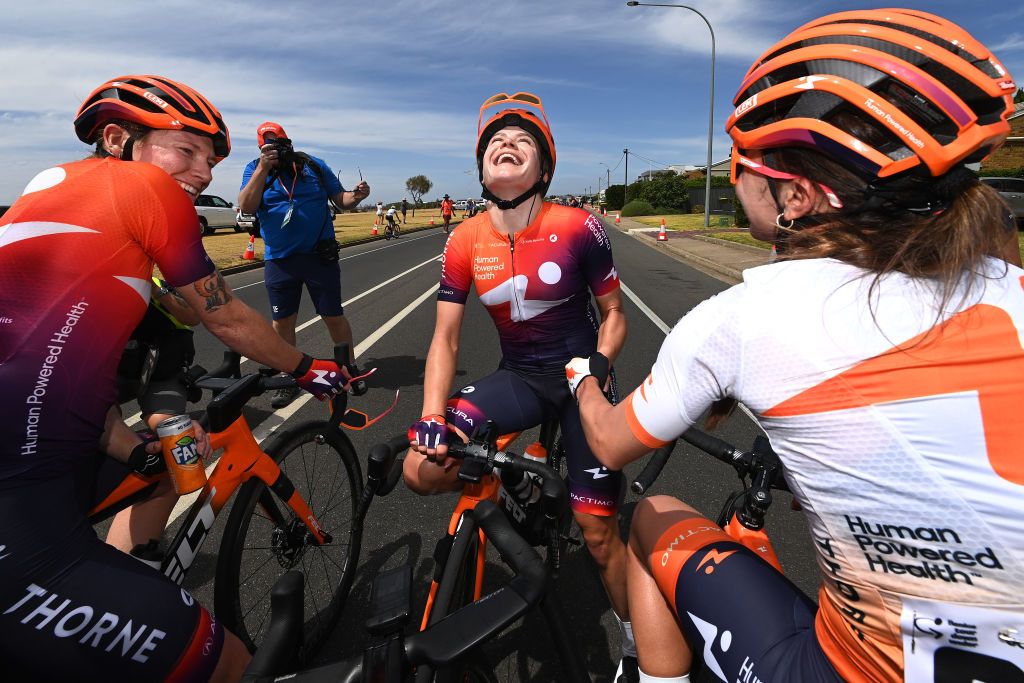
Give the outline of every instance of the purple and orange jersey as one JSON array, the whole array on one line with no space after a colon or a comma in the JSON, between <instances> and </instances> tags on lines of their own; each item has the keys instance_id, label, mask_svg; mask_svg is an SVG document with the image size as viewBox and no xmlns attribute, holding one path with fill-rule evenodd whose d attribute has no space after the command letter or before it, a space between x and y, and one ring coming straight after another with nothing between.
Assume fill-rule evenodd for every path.
<instances>
[{"instance_id":1,"label":"purple and orange jersey","mask_svg":"<svg viewBox=\"0 0 1024 683\"><path fill-rule=\"evenodd\" d=\"M444 252L438 301L465 304L472 285L496 324L505 366L525 371L562 372L564 364L574 356L590 356L596 349L598 323L589 295L604 296L620 286L613 262L610 241L600 221L583 210L545 203L536 219L526 228L512 235L503 234L493 227L486 212L463 222L449 238Z\"/></svg>"},{"instance_id":2,"label":"purple and orange jersey","mask_svg":"<svg viewBox=\"0 0 1024 683\"><path fill-rule=\"evenodd\" d=\"M171 285L182 286L208 275L215 270L202 245L197 215L186 193L162 170L150 164L109 159L89 159L44 170L31 181L22 195L0 220L0 388L0 490L26 479L43 479L68 473L75 463L94 456L107 411L116 399L116 367L126 341L147 310L154 262Z\"/></svg>"}]
</instances>

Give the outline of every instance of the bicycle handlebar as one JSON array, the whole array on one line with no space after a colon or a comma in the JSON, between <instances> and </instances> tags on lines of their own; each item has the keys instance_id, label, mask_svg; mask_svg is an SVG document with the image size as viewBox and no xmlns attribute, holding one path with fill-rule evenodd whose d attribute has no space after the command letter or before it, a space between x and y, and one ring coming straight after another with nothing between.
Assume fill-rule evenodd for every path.
<instances>
[{"instance_id":1,"label":"bicycle handlebar","mask_svg":"<svg viewBox=\"0 0 1024 683\"><path fill-rule=\"evenodd\" d=\"M507 517L491 501L483 501L469 512L515 574L508 583L482 598L459 609L425 630L405 638L401 646L404 656L402 664L406 674L413 667L424 664L440 667L447 665L494 636L538 604L544 595L547 587L547 572L539 555L512 527ZM247 683L262 683L282 672L280 652L287 650L288 644L296 641L295 624L301 627L302 594L294 589L294 579L289 579L290 571L275 584L274 595L283 594L282 599L272 603L271 619L267 637L248 667L243 681ZM364 656L358 655L347 660L287 676L288 683L360 683L375 673L364 671ZM300 611L298 619L294 622L295 603ZM277 605L288 602L289 609L280 609ZM288 582L292 585L279 590L280 585Z\"/></svg>"},{"instance_id":2,"label":"bicycle handlebar","mask_svg":"<svg viewBox=\"0 0 1024 683\"><path fill-rule=\"evenodd\" d=\"M647 492L661 473L678 441L673 439L669 444L655 450L651 456L642 472L634 480L631 485L631 490L638 495L642 495Z\"/></svg>"}]
</instances>

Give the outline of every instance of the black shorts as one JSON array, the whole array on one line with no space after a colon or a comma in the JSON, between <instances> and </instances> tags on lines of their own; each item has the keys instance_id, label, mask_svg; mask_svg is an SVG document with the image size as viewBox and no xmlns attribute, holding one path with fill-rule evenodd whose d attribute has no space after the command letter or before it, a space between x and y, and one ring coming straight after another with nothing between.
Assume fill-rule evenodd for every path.
<instances>
[{"instance_id":1,"label":"black shorts","mask_svg":"<svg viewBox=\"0 0 1024 683\"><path fill-rule=\"evenodd\" d=\"M338 262L326 263L316 254L293 254L286 257L267 261L265 265L265 282L272 309L272 319L278 320L292 316L298 312L303 285L308 291L317 313L322 316L342 316L340 268Z\"/></svg>"},{"instance_id":2,"label":"black shorts","mask_svg":"<svg viewBox=\"0 0 1024 683\"><path fill-rule=\"evenodd\" d=\"M459 390L449 399L446 410L447 422L468 435L486 420L494 420L501 434L523 431L537 426L550 419L558 418L565 452L571 505L574 511L600 516L613 516L620 505L624 491L622 472L608 470L596 459L585 438L576 401L570 393L564 375L534 375L501 369Z\"/></svg>"},{"instance_id":3,"label":"black shorts","mask_svg":"<svg viewBox=\"0 0 1024 683\"><path fill-rule=\"evenodd\" d=\"M706 519L691 518L674 525L664 532L646 558L661 592L672 607L697 657L720 679L731 681L813 681L817 683L838 683L842 681L819 644L814 627L817 605L776 569Z\"/></svg>"},{"instance_id":4,"label":"black shorts","mask_svg":"<svg viewBox=\"0 0 1024 683\"><path fill-rule=\"evenodd\" d=\"M78 474L0 491L0 634L0 681L24 681L208 681L218 661L225 637L222 628L189 593L149 566L99 540L84 514L95 497L93 464L89 458Z\"/></svg>"}]
</instances>

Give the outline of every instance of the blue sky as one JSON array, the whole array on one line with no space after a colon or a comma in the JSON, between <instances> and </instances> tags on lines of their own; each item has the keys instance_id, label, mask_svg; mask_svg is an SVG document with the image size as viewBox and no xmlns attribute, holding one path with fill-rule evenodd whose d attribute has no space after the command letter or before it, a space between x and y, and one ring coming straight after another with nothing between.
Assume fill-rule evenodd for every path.
<instances>
[{"instance_id":1,"label":"blue sky","mask_svg":"<svg viewBox=\"0 0 1024 683\"><path fill-rule=\"evenodd\" d=\"M267 118L281 123L301 150L323 157L350 187L361 172L374 190L368 202L401 200L406 177L425 173L435 184L430 195L479 196L472 150L480 102L495 92L529 90L542 97L557 142L558 164L551 192L581 193L605 180L608 165L614 182L623 182L622 149L631 148L629 176L663 164L703 164L706 156L710 62L710 33L698 15L683 9L626 7L623 0L485 0L341 2L290 1L277 3L95 0L84 4L35 0L9 5L4 11L6 29L0 52L0 204L11 203L35 173L51 165L83 157L89 150L75 138L71 123L80 101L100 82L127 73L156 73L187 82L218 104L232 133L233 154L216 168L210 192L235 200L243 166L256 156L255 127ZM775 41L805 21L837 10L881 6L866 2L750 0L691 0L690 4L708 17L716 34L714 158L726 156L730 142L722 130L737 86L750 63ZM942 0L909 4L959 22L998 55L1009 71L1024 83L1024 5L1000 0Z\"/></svg>"}]
</instances>

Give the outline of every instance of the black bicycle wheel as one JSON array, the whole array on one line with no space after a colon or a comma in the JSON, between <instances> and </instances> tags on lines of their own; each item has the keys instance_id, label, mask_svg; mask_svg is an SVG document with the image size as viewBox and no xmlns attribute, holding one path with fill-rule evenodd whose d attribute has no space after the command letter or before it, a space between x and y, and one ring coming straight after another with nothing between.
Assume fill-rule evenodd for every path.
<instances>
[{"instance_id":1,"label":"black bicycle wheel","mask_svg":"<svg viewBox=\"0 0 1024 683\"><path fill-rule=\"evenodd\" d=\"M477 557L479 546L478 528L465 520L457 532L439 582L428 623L428 627L473 601L477 572ZM490 681L487 677L481 675L484 671L474 660L472 655L448 666L435 670L426 666L418 667L416 678L417 683L449 683L473 681Z\"/></svg>"},{"instance_id":2,"label":"black bicycle wheel","mask_svg":"<svg viewBox=\"0 0 1024 683\"><path fill-rule=\"evenodd\" d=\"M360 541L353 529L362 473L351 442L343 433L318 420L277 433L263 448L275 460L302 498L307 502L331 541L320 546L287 504L258 479L252 479L241 487L228 518L220 549L215 586L215 606L218 619L253 651L258 647L269 624L271 587L282 574L296 567L305 574L303 645L297 657L300 665L309 661L326 639L340 615L357 568Z\"/></svg>"}]
</instances>

